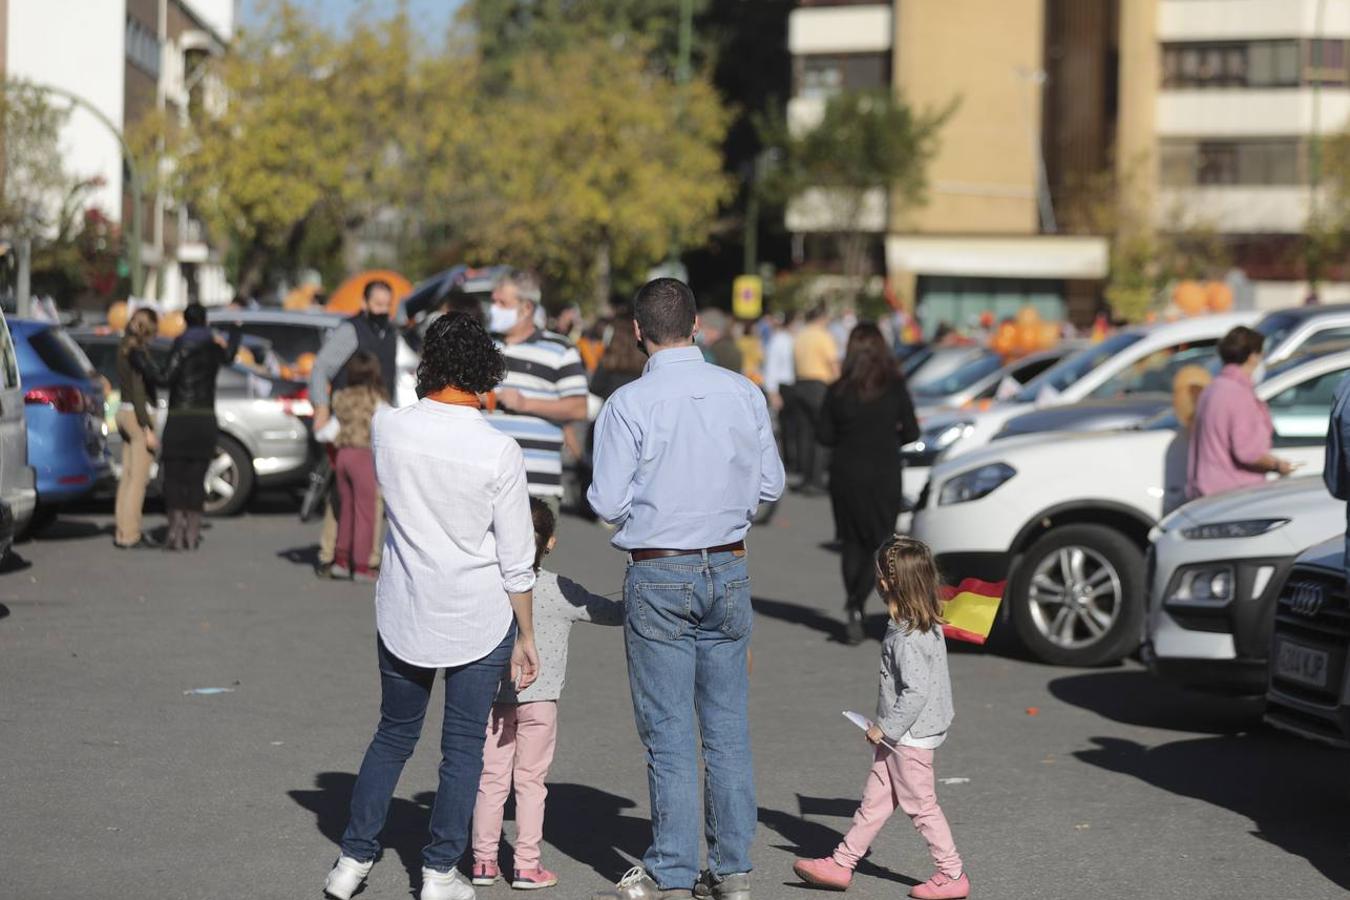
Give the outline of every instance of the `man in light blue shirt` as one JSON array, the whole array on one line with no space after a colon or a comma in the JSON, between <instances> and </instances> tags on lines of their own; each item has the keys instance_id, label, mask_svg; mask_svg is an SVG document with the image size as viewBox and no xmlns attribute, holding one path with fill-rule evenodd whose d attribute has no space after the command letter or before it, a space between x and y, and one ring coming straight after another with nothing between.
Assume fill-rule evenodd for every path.
<instances>
[{"instance_id":1,"label":"man in light blue shirt","mask_svg":"<svg viewBox=\"0 0 1350 900\"><path fill-rule=\"evenodd\" d=\"M651 356L642 377L613 394L600 414L594 436L594 480L587 497L598 516L617 527L612 544L627 552L625 644L637 727L647 752L654 838L640 869L632 870L613 890L595 894L596 900L653 900L696 895L721 900L749 900L750 854L757 818L749 737L747 653L753 618L744 540L760 502L779 499L786 480L763 394L745 377L705 362L693 339L698 326L693 292L677 279L661 278L644 285L634 300L637 339ZM695 729L701 733L707 779L708 870L699 875L699 784Z\"/></svg>"}]
</instances>

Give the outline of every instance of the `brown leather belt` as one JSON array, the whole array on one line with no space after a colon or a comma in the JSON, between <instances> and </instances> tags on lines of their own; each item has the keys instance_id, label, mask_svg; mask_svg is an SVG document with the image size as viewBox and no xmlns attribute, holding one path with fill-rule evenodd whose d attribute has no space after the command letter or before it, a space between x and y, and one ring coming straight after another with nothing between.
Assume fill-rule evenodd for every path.
<instances>
[{"instance_id":1,"label":"brown leather belt","mask_svg":"<svg viewBox=\"0 0 1350 900\"><path fill-rule=\"evenodd\" d=\"M631 550L629 554L632 560L636 562L691 555L699 555L705 552L709 554L727 552L745 554L745 545L743 540L732 543L704 549L685 550L667 549L641 549Z\"/></svg>"}]
</instances>

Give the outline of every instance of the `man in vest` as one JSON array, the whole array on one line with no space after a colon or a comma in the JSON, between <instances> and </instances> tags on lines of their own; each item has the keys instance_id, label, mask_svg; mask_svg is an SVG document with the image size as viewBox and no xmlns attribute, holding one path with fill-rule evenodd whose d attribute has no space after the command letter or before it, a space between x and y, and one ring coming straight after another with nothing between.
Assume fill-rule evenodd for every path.
<instances>
[{"instance_id":1,"label":"man in vest","mask_svg":"<svg viewBox=\"0 0 1350 900\"><path fill-rule=\"evenodd\" d=\"M314 408L314 426L316 433L327 424L331 416L330 395L345 386L345 368L352 355L361 350L371 353L379 360L386 390L392 399L396 388L398 331L391 319L393 297L391 285L382 280L373 280L364 287L362 311L343 322L330 332L315 359L310 378L310 398ZM316 575L323 579L331 575L336 543L337 522L330 502L325 511ZM379 566L383 530L377 527L375 540L371 549L369 565L373 569ZM383 516L382 503L377 499L376 521L381 523Z\"/></svg>"}]
</instances>

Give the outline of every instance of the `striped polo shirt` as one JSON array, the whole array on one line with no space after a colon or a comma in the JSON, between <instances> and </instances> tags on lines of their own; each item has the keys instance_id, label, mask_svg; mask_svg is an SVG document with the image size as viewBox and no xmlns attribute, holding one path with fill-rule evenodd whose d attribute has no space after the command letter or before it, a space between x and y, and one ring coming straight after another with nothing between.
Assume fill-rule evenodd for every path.
<instances>
[{"instance_id":1,"label":"striped polo shirt","mask_svg":"<svg viewBox=\"0 0 1350 900\"><path fill-rule=\"evenodd\" d=\"M497 343L506 360L507 374L500 387L517 389L527 398L553 400L588 395L587 375L579 353L567 338L550 332L536 330L528 339L515 344ZM563 431L559 424L541 417L500 412L491 415L488 420L500 431L514 438L523 450L530 495L544 497L561 497L564 493L561 480Z\"/></svg>"}]
</instances>

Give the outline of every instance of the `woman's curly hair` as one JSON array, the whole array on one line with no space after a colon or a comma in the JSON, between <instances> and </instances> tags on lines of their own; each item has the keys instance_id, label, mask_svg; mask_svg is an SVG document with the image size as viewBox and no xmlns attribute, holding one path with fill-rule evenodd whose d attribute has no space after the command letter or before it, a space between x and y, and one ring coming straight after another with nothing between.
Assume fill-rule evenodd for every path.
<instances>
[{"instance_id":1,"label":"woman's curly hair","mask_svg":"<svg viewBox=\"0 0 1350 900\"><path fill-rule=\"evenodd\" d=\"M480 394L492 391L505 377L505 360L484 327L470 316L459 312L450 312L437 319L428 329L417 374L417 395L422 397L449 386Z\"/></svg>"}]
</instances>

